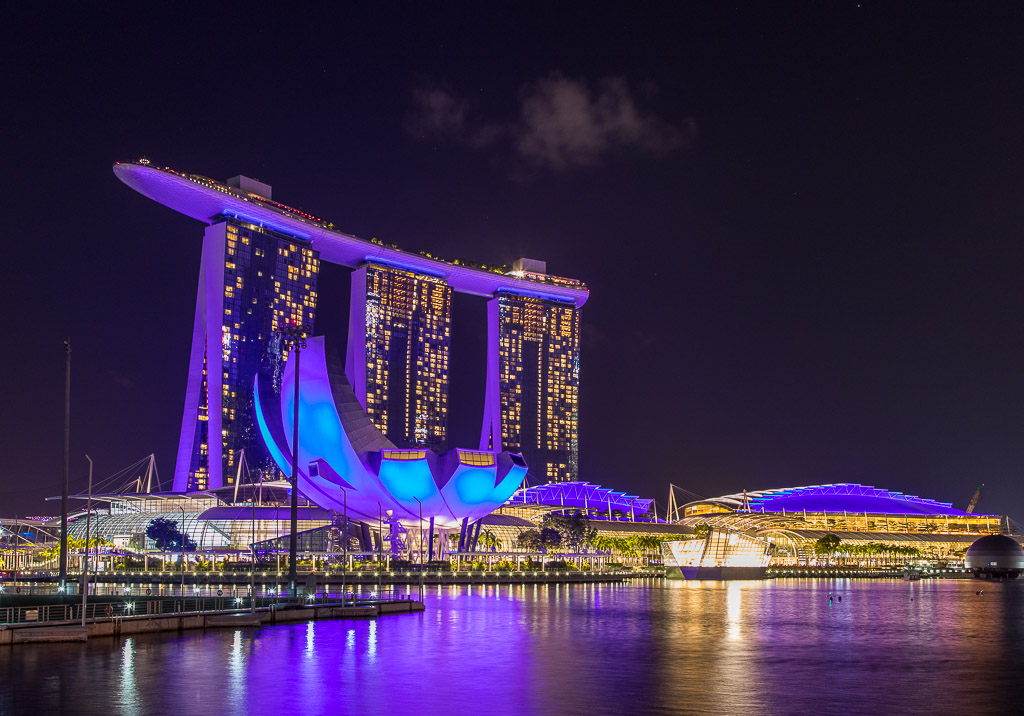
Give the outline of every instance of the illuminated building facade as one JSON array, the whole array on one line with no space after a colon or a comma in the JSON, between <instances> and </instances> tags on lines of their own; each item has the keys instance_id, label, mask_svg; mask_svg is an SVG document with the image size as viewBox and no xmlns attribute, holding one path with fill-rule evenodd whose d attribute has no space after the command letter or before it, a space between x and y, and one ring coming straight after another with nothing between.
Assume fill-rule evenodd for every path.
<instances>
[{"instance_id":1,"label":"illuminated building facade","mask_svg":"<svg viewBox=\"0 0 1024 716\"><path fill-rule=\"evenodd\" d=\"M532 296L503 293L490 301L488 307L488 372L481 449L503 449L523 454L534 478L542 482L576 481L578 474L578 424L580 312L572 303L549 300Z\"/></svg>"},{"instance_id":2,"label":"illuminated building facade","mask_svg":"<svg viewBox=\"0 0 1024 716\"><path fill-rule=\"evenodd\" d=\"M710 528L706 536L664 542L660 545L667 578L704 579L759 579L765 577L774 549L773 543L767 539L746 534L726 528Z\"/></svg>"},{"instance_id":3,"label":"illuminated building facade","mask_svg":"<svg viewBox=\"0 0 1024 716\"><path fill-rule=\"evenodd\" d=\"M511 269L456 260L448 261L343 233L323 219L273 200L270 186L241 176L224 183L140 161L114 164L115 175L134 190L174 210L208 224L204 246L185 405L174 477L174 491L215 489L233 481L243 448L248 468L276 472L283 459L256 436L253 386L259 376L260 391L284 395L281 351L272 330L284 320L315 326L319 261L352 268L351 309L344 378L355 397L354 405L369 421L366 427L396 450L420 450L433 471L442 463L442 473L431 472L442 491L449 481L448 468L511 453L517 458L483 467L493 470L519 469L523 452L537 481L574 480L578 472L579 314L590 293L581 282L547 274L544 263L522 259ZM479 449L492 457L448 449L449 353L453 291L489 299L485 412ZM220 409L211 409L210 396L220 395ZM300 480L300 490L313 488L314 480ZM389 463L379 447L366 450Z\"/></svg>"},{"instance_id":4,"label":"illuminated building facade","mask_svg":"<svg viewBox=\"0 0 1024 716\"><path fill-rule=\"evenodd\" d=\"M739 531L769 539L776 545L774 564L811 564L818 560L814 547L816 540L830 534L839 537L848 553L843 559L877 560L880 549L887 545L911 547L927 555L943 558L959 553L981 535L1001 532L1011 530L1009 520L998 515L969 513L946 503L856 483L838 483L820 485L752 491L699 500L674 508L674 498L670 499L668 519L676 524L692 529L704 524L714 529Z\"/></svg>"},{"instance_id":5,"label":"illuminated building facade","mask_svg":"<svg viewBox=\"0 0 1024 716\"><path fill-rule=\"evenodd\" d=\"M174 478L174 491L213 490L234 481L242 449L250 468L276 474L276 467L259 434L252 413L254 377L258 374L267 375L279 391L284 357L274 331L281 323L312 324L315 314L319 265L317 254L308 244L243 221L225 218L205 230L185 403ZM210 409L210 396L219 396L219 408Z\"/></svg>"},{"instance_id":6,"label":"illuminated building facade","mask_svg":"<svg viewBox=\"0 0 1024 716\"><path fill-rule=\"evenodd\" d=\"M447 449L448 419L450 315L452 290L443 279L379 264L369 264L352 272L349 339L346 355L346 375L366 413L377 428L399 448L424 447L441 452Z\"/></svg>"}]
</instances>

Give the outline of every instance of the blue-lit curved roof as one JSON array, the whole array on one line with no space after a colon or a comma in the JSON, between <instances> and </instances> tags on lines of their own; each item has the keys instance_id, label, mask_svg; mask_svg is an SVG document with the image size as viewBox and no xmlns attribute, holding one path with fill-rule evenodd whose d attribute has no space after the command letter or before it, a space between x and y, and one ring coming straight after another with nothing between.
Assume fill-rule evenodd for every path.
<instances>
[{"instance_id":1,"label":"blue-lit curved roof","mask_svg":"<svg viewBox=\"0 0 1024 716\"><path fill-rule=\"evenodd\" d=\"M966 511L955 508L951 504L856 483L833 484L775 489L734 494L690 503L686 507L709 504L733 511L766 512L841 512L878 514L966 516Z\"/></svg>"}]
</instances>

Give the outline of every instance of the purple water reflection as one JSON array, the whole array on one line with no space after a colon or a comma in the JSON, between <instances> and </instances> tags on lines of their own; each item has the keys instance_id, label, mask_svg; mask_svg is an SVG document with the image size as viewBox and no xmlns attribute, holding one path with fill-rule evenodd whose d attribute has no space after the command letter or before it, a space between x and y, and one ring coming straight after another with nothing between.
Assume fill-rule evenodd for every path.
<instances>
[{"instance_id":1,"label":"purple water reflection","mask_svg":"<svg viewBox=\"0 0 1024 716\"><path fill-rule=\"evenodd\" d=\"M951 581L897 582L780 580L774 581L459 588L429 591L427 613L368 621L330 621L246 630L217 630L90 641L86 644L22 646L0 649L0 714L29 713L179 714L198 713L562 714L675 713L741 714L1013 713L1024 705L1017 676L1024 665L1024 584Z\"/></svg>"}]
</instances>

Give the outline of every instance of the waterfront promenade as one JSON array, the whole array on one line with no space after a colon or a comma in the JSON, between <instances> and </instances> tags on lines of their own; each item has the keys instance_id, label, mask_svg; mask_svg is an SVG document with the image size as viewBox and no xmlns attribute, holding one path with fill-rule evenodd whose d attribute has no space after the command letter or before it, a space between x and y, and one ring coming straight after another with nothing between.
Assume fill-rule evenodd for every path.
<instances>
[{"instance_id":1,"label":"waterfront promenade","mask_svg":"<svg viewBox=\"0 0 1024 716\"><path fill-rule=\"evenodd\" d=\"M89 638L192 629L248 627L300 621L353 618L370 619L388 615L416 613L424 610L423 602L407 592L388 590L383 592L333 594L326 592L299 600L221 596L217 597L146 596L133 598L129 595L93 597L83 608L81 601L64 596L19 595L5 599L6 604L0 607L0 645L45 642L84 641Z\"/></svg>"},{"instance_id":2,"label":"waterfront promenade","mask_svg":"<svg viewBox=\"0 0 1024 716\"><path fill-rule=\"evenodd\" d=\"M653 568L640 570L571 571L567 570L503 571L484 571L384 570L376 571L299 573L300 588L312 591L327 589L339 591L347 585L372 587L426 585L596 583L609 583L663 576L663 569ZM286 588L287 576L285 572L263 572L259 573L203 571L195 572L150 571L146 572L117 572L90 576L90 594L113 594L128 589L130 593L169 594L215 594L218 590L232 596L247 595L251 583L255 582L257 595L274 596ZM5 583L4 588L8 594L57 594L57 581L52 575L27 576ZM69 590L77 590L77 581L69 582Z\"/></svg>"},{"instance_id":3,"label":"waterfront promenade","mask_svg":"<svg viewBox=\"0 0 1024 716\"><path fill-rule=\"evenodd\" d=\"M962 580L854 580L821 578L723 582L644 580L607 584L437 586L425 591L425 612L381 619L337 619L98 638L88 642L0 648L0 713L90 713L89 705L100 704L107 715L172 713L192 709L227 715L257 713L322 714L332 713L501 714L661 714L807 714L845 716L852 714L1018 714L1024 706L1018 675L1024 652L1024 582L985 583L984 595L978 595L978 582ZM169 700L169 694L187 694L187 700ZM830 604L829 594L844 597Z\"/></svg>"}]
</instances>

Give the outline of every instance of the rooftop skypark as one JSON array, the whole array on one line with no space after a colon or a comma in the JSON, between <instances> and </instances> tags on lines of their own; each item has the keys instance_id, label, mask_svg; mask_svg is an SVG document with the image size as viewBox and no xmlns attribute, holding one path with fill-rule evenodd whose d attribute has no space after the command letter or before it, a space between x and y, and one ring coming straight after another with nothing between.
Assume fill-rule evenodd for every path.
<instances>
[{"instance_id":1,"label":"rooftop skypark","mask_svg":"<svg viewBox=\"0 0 1024 716\"><path fill-rule=\"evenodd\" d=\"M270 186L241 175L223 183L201 175L179 172L168 167L156 167L144 158L136 162L118 162L114 167L115 174L126 184L142 194L179 212L207 223L213 223L217 217L232 218L281 232L309 242L325 261L355 267L367 261L373 261L444 278L455 291L488 297L505 290L551 300L570 301L578 308L586 302L589 292L581 281L517 267L498 266L461 259L445 260L427 252L411 253L375 238L367 240L340 231L333 223L304 211L273 200Z\"/></svg>"}]
</instances>

